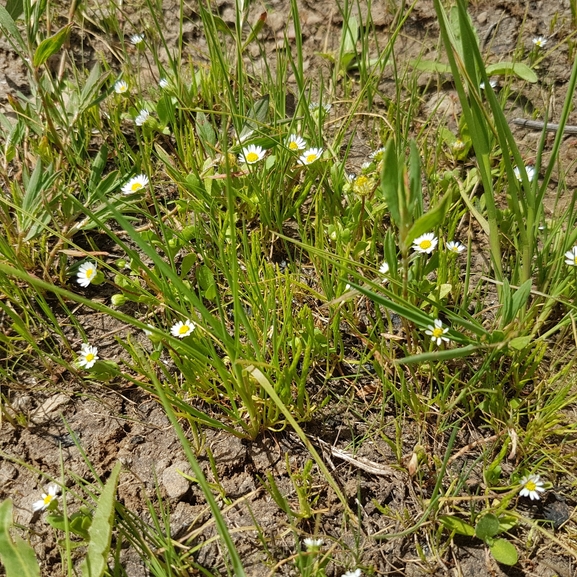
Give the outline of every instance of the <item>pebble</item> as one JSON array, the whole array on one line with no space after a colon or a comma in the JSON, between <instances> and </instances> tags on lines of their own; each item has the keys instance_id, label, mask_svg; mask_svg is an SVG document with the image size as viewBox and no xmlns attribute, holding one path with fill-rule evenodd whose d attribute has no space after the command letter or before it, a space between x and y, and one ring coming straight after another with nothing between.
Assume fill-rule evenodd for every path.
<instances>
[{"instance_id":1,"label":"pebble","mask_svg":"<svg viewBox=\"0 0 577 577\"><path fill-rule=\"evenodd\" d=\"M189 487L189 481L183 477L182 473L190 476L191 472L190 467L187 461L180 461L164 470L162 477L162 483L169 497L175 499L179 499L185 495Z\"/></svg>"}]
</instances>

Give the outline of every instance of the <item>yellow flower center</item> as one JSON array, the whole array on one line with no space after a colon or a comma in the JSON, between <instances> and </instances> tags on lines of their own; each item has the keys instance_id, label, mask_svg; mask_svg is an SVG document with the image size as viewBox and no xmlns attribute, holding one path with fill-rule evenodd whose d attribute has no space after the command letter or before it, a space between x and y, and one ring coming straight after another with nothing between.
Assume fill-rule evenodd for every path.
<instances>
[{"instance_id":1,"label":"yellow flower center","mask_svg":"<svg viewBox=\"0 0 577 577\"><path fill-rule=\"evenodd\" d=\"M425 250L430 248L432 246L432 242L430 240L426 239L426 240L421 241L419 245L421 249Z\"/></svg>"},{"instance_id":2,"label":"yellow flower center","mask_svg":"<svg viewBox=\"0 0 577 577\"><path fill-rule=\"evenodd\" d=\"M526 489L530 492L532 492L536 490L536 485L534 481L528 481L525 486Z\"/></svg>"},{"instance_id":3,"label":"yellow flower center","mask_svg":"<svg viewBox=\"0 0 577 577\"><path fill-rule=\"evenodd\" d=\"M439 327L437 327L432 330L432 335L434 338L438 338L442 336L444 333L444 329Z\"/></svg>"},{"instance_id":4,"label":"yellow flower center","mask_svg":"<svg viewBox=\"0 0 577 577\"><path fill-rule=\"evenodd\" d=\"M89 279L93 276L95 271L94 270L93 268L89 268L88 270L87 268L85 274L87 279Z\"/></svg>"},{"instance_id":5,"label":"yellow flower center","mask_svg":"<svg viewBox=\"0 0 577 577\"><path fill-rule=\"evenodd\" d=\"M182 334L180 335L187 333L189 330L189 326L185 324L179 328L179 334Z\"/></svg>"},{"instance_id":6,"label":"yellow flower center","mask_svg":"<svg viewBox=\"0 0 577 577\"><path fill-rule=\"evenodd\" d=\"M90 362L94 360L95 356L95 355L91 353L87 353L89 354L86 354L85 359L86 362Z\"/></svg>"},{"instance_id":7,"label":"yellow flower center","mask_svg":"<svg viewBox=\"0 0 577 577\"><path fill-rule=\"evenodd\" d=\"M246 156L246 160L248 163L252 163L258 161L259 157L259 156L256 152L250 151Z\"/></svg>"},{"instance_id":8,"label":"yellow flower center","mask_svg":"<svg viewBox=\"0 0 577 577\"><path fill-rule=\"evenodd\" d=\"M290 150L296 150L298 149L298 145L295 141L291 141L288 146Z\"/></svg>"},{"instance_id":9,"label":"yellow flower center","mask_svg":"<svg viewBox=\"0 0 577 577\"><path fill-rule=\"evenodd\" d=\"M52 500L53 500L53 496L49 494L48 494L44 496L43 501L43 502L45 506L49 505Z\"/></svg>"},{"instance_id":10,"label":"yellow flower center","mask_svg":"<svg viewBox=\"0 0 577 577\"><path fill-rule=\"evenodd\" d=\"M131 185L131 190L134 192L139 190L144 187L143 186L141 182L136 182Z\"/></svg>"},{"instance_id":11,"label":"yellow flower center","mask_svg":"<svg viewBox=\"0 0 577 577\"><path fill-rule=\"evenodd\" d=\"M574 257L573 261L574 260L575 267L576 265L577 267L577 254L575 254Z\"/></svg>"},{"instance_id":12,"label":"yellow flower center","mask_svg":"<svg viewBox=\"0 0 577 577\"><path fill-rule=\"evenodd\" d=\"M316 154L308 154L306 158L307 163L312 163L316 160L317 156Z\"/></svg>"}]
</instances>

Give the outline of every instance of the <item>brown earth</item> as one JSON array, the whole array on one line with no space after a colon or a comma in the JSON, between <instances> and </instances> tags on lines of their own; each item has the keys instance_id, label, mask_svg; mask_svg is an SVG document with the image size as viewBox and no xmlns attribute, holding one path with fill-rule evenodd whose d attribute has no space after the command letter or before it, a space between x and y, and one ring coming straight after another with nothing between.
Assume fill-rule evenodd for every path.
<instances>
[{"instance_id":1,"label":"brown earth","mask_svg":"<svg viewBox=\"0 0 577 577\"><path fill-rule=\"evenodd\" d=\"M43 575L61 575L60 558L53 532L31 508L51 478L59 479L62 459L69 487L74 476L93 483L94 474L105 477L119 458L124 465L117 497L129 509L150 522L145 497L154 500L157 484L170 505L172 537L188 547L215 534L209 512L198 486L183 479L179 472L189 470L180 445L161 407L153 397L119 382L107 386L75 381L73 376L56 370L50 375L41 368L16 375L20 384L3 383L0 388L17 423L3 422L0 434L0 499L13 498L16 522L25 528L41 562ZM380 542L370 536L379 531L395 533L406 527L400 523L390 525L395 513L413 512L412 523L422 515L421 502L430 492L405 472L417 441L428 455L442 455L448 438L427 438L409 422L403 432L403 457L400 461L383 438L395 439L395 431L388 424L387 408L357 392L355 407L367 421L362 423L350 413L342 413L337 400L324 409L322 419L306 425L312 439L319 438L358 459L351 463L339 458L323 445L316 443L361 522L362 530L342 526L342 505L318 474L311 492L318 515L299 524L302 535L318 533L329 546L338 543L326 575L339 577L345 569L359 566L376 574L418 577L428 575L569 577L576 574L577 548L571 555L537 538L516 568L498 567L482 545L471 540L455 541L440 559L423 534ZM275 564L295 554L294 538L285 516L261 483L268 473L273 475L279 488L293 506L298 507L295 489L286 469L301 470L308 457L304 446L288 432L268 433L251 442L209 430L202 431L199 458L208 478L218 486L229 526L239 528L233 535L249 576L270 575ZM539 83L517 85L522 98L511 100L510 117L528 117L533 110L544 111L550 103L550 118L558 119L571 66L567 45L550 50L572 32L570 1L480 1L472 3L471 13L491 62L510 58L519 43L529 51L534 35L549 36L548 55L538 69ZM303 1L299 3L306 59L303 66L312 80L329 71L329 65L317 52L335 50L343 20L332 0ZM400 37L396 58L403 63L425 51L428 58L435 59L438 30L432 1L418 1ZM5 39L0 39L0 104L4 112L10 111L5 95L28 91L25 69ZM120 68L117 39L96 33L90 26L75 32L82 46L72 44L74 55L90 67L99 51ZM80 319L92 342L99 342L108 359L120 354L114 336L128 330L87 311ZM262 34L269 55L281 45L290 13L287 1L272 0L266 4L267 22ZM439 97L423 93L423 118L428 118L436 107L437 122L453 123L460 113L450 82L444 83ZM184 33L188 57L201 59L206 47L196 10L188 6ZM354 171L380 142L368 127L359 127L352 153ZM373 0L372 17L384 45L393 19L392 2ZM201 548L195 560L215 573L225 574L219 548L214 542ZM126 35L146 29L151 18L141 8L125 2L128 17L123 24ZM567 136L560 155L570 185L577 185L575 139ZM169 42L175 42L178 32L178 4L164 0L161 11ZM529 162L534 156L540 133L515 126L514 133ZM133 550L123 550L127 576L138 577L148 574ZM215 5L226 24L234 23L233 3L218 1ZM481 438L478 432L461 431L454 452ZM474 461L480 451L473 448L453 463L454 470ZM367 435L371 442L360 442L371 427L383 427L383 436ZM276 568L279 574L294 575L293 565L289 561ZM389 92L394 83L386 74L382 81L383 94ZM97 2L84 8L90 17L98 17ZM345 376L341 382L332 381L337 390L350 390ZM251 22L265 9L260 4L251 10ZM371 474L363 466L362 457L377 466ZM540 519L542 511L537 505L526 513ZM252 55L255 71L262 65L257 51ZM423 73L420 84L424 90L431 77ZM269 547L265 555L260 539L265 536ZM392 514L385 517L378 508L386 506ZM577 113L573 112L569 122L577 125ZM72 495L68 506L73 508L77 502ZM255 532L255 518L263 535ZM80 449L95 469L91 471ZM289 23L288 36L295 33Z\"/></svg>"}]
</instances>

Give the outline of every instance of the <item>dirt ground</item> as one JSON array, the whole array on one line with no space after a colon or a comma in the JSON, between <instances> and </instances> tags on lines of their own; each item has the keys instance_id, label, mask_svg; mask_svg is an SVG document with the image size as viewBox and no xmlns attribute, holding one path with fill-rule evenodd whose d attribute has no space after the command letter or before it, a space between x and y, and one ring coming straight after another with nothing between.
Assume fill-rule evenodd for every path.
<instances>
[{"instance_id":1,"label":"dirt ground","mask_svg":"<svg viewBox=\"0 0 577 577\"><path fill-rule=\"evenodd\" d=\"M56 371L47 376L41 371L15 375L19 381L0 384L14 411L27 417L19 427L3 421L0 434L0 500L10 497L14 502L16 523L30 528L30 539L42 565L42 575L60 576L60 559L53 532L31 508L48 483L36 471L59 479L61 457L70 486L74 475L91 482L96 474L105 476L119 459L124 466L117 497L129 509L149 521L145 497L154 500L157 483L171 505L171 535L184 544L193 533L197 542L207 540L215 531L199 487L186 481L179 472L189 470L184 455L163 410L155 399L119 381L105 386L75 381L72 375ZM377 541L370 536L379 531L396 532L404 529L400 522L393 526L378 508L386 506L391 511L412 511L416 520L423 513L418 504L428 488L416 485L385 441L356 443L354 451L349 446L387 413L359 397L358 408L368 421L360 422L335 403L327 405L320 421L305 425L313 440L318 438L358 459L351 463L339 458L321 443L317 443L364 528L342 527L342 506L331 490L320 482L314 489L320 522L316 530L327 542L340 540L351 548L334 552L340 563L327 566L327 576L341 576L344 566L369 568L374 574L416 577L428 575L567 577L577 575L577 550L573 556L537 539L515 568L498 567L482 545L456 540L441 560L432 553L433 547L418 533L408 538ZM296 493L286 469L300 470L308 457L304 446L288 431L266 434L251 443L206 429L199 459L209 479L220 484L228 525L239 529L233 534L249 576L268 576L276 563L293 555L296 547L285 516L260 481L272 473L283 495L296 504ZM472 1L471 13L491 62L510 58L519 40L529 51L533 37L543 35L551 38L547 51L572 32L569 0L555 1ZM566 44L546 57L538 69L539 81L536 85L518 84L523 98L511 103L510 117L529 117L533 110L544 111L551 101L551 121L558 119L571 66ZM300 0L307 74L313 80L330 67L317 53L335 48L343 21L333 0ZM398 62L406 62L424 50L429 59L435 59L438 31L432 0L418 1L401 35L396 52ZM22 64L5 39L0 37L0 110L9 112L8 95L27 91L27 80ZM265 8L269 16L262 34L270 54L281 44L291 10L285 0L271 0L264 6L255 4L250 21ZM108 359L120 354L113 333L122 336L123 327L106 325L100 315L87 312L81 319L91 342L97 342ZM423 93L423 118L428 117L436 106L439 122L454 122L459 113L450 82L442 85L444 104ZM75 31L83 46L72 50L90 67L99 51L107 52L117 39ZM200 20L194 8L188 5L184 33L188 56L200 58L205 47ZM373 0L372 17L384 45L393 19L392 1ZM577 186L575 138L565 138L560 156L570 185ZM211 543L200 549L195 561L215 572L225 572L217 545ZM516 126L513 130L529 163L534 158L539 132ZM175 41L178 33L177 4L166 0L162 4L168 42ZM360 164L376 145L375 135L359 130L352 156ZM131 577L145 577L147 571L133 552L123 550L126 573ZM125 21L126 35L137 31L148 21L145 13L125 2L125 10L138 16L133 27ZM408 422L403 435L403 455L410 457L418 435ZM233 3L219 0L215 5L226 24L234 23ZM271 546L266 557L253 523L255 518ZM462 430L454 452L479 438ZM475 459L479 452L471 450L453 463L456 468ZM446 439L430 439L425 451L435 454ZM315 521L301 523L303 535L315 533ZM362 457L377 465L377 473L362 468ZM295 574L290 562L277 568L279 574ZM544 514L538 505L526 510L530 517ZM391 78L382 78L382 91L391 90ZM88 467L79 446L94 466L94 472ZM431 76L422 75L421 86L426 87ZM254 68L259 69L259 54L254 52ZM394 440L396 432L381 424ZM570 124L577 124L577 113L572 113Z\"/></svg>"}]
</instances>

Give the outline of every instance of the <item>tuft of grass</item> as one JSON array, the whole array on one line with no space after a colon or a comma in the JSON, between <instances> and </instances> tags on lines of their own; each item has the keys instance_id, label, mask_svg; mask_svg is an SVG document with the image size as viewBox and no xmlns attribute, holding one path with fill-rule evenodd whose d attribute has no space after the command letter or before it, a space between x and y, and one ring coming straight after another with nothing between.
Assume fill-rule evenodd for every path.
<instances>
[{"instance_id":1,"label":"tuft of grass","mask_svg":"<svg viewBox=\"0 0 577 577\"><path fill-rule=\"evenodd\" d=\"M184 43L185 3L179 3L179 37L172 46L158 8L149 1L142 42L132 46L128 15L113 3L81 11L74 4L60 31L53 30L50 5L23 0L22 9L0 7L0 29L27 67L30 93L11 96L12 116L1 115L3 196L0 200L0 311L3 321L1 377L10 383L39 363L48 371L64 366L81 381L130 383L160 400L175 429L213 516L232 573L244 575L243 564L221 506L196 459L204 426L248 440L292 428L310 456L299 472L286 468L296 493L296 505L282 494L272 474L263 481L298 544L306 522L321 523L315 482L331 489L341 502L343 527L360 536L363 524L306 431L338 405L363 425L377 412L381 420L364 437L384 440L413 491L411 508L377 507L392 528L377 536L399 540L416 533L425 535L442 561L455 534L479 538L501 563L513 560L512 541L521 550L522 509L518 507L522 479L531 473L548 477L547 489L570 472L573 458L560 442L574 441L575 377L569 353L575 345L576 244L575 197L561 177L556 192L551 185L577 82L577 62L572 69L555 139L549 149L544 131L534 151L534 177L506 119L507 93L537 79L535 55L516 48L514 62L488 63L463 0L450 9L434 0L447 63L404 60L396 49L413 6L397 5L384 45L368 9L364 17L359 3L340 2L341 34L328 39L321 55L330 67L309 75L298 2L289 3L294 40L286 36L272 59L264 33L264 17L239 0L231 27L203 1L197 6L206 52L190 53ZM117 552L100 551L119 573L119 552L124 540L136 549L154 575L183 575L192 568L206 572L170 536L170 510L159 491L147 504L150 523L117 506ZM90 26L93 34L117 36L120 65L99 61L89 70L73 61L53 72L48 58L67 53L67 35ZM424 114L420 71L451 73L461 119L438 119L440 104ZM290 559L301 574L322 576L329 561L344 562L316 546L298 549ZM85 347L99 345L98 330L79 319L85 311L99 312L117 331L114 356ZM14 427L23 423L3 391L1 414ZM417 438L407 459L403 430L408 426ZM571 198L546 215L544 198ZM473 494L466 481L473 469L483 480ZM467 449L465 428L484 441ZM490 86L491 74L502 77L503 95ZM373 403L360 403L368 382L375 395ZM460 455L478 449L473 463L460 464ZM270 564L288 562L276 559L260 532ZM301 150L287 145L296 135L305 141ZM196 442L193 448L180 421L186 421ZM70 542L64 555L71 575Z\"/></svg>"}]
</instances>

